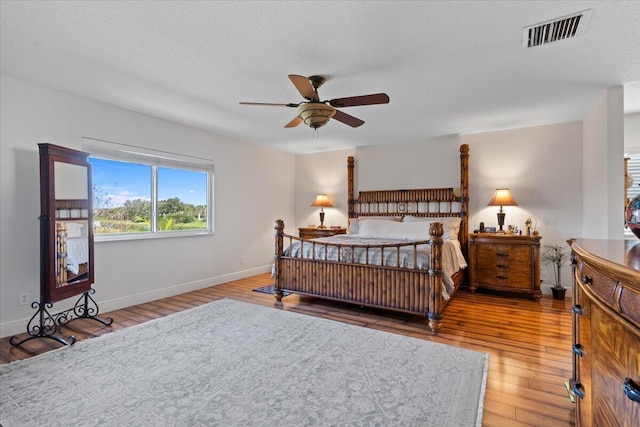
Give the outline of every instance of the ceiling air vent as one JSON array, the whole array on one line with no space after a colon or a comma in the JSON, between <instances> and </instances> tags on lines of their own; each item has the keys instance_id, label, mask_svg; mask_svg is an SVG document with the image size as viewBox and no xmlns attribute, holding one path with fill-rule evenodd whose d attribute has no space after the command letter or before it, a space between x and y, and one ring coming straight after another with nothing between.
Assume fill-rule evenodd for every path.
<instances>
[{"instance_id":1,"label":"ceiling air vent","mask_svg":"<svg viewBox=\"0 0 640 427\"><path fill-rule=\"evenodd\" d=\"M583 34L586 23L591 10L585 10L571 15L527 27L523 28L523 49L529 48L563 40L577 37Z\"/></svg>"}]
</instances>

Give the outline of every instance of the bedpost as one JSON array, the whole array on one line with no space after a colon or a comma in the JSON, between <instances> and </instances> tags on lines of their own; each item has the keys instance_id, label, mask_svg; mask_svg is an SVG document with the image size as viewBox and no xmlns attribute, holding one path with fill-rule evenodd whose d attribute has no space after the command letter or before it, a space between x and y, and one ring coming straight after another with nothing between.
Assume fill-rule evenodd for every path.
<instances>
[{"instance_id":1,"label":"bedpost","mask_svg":"<svg viewBox=\"0 0 640 427\"><path fill-rule=\"evenodd\" d=\"M462 201L461 202L461 209L462 213L461 218L461 228L459 238L461 244L461 248L465 259L468 259L468 252L469 206L469 148L468 144L462 144L460 147L460 184Z\"/></svg>"},{"instance_id":2,"label":"bedpost","mask_svg":"<svg viewBox=\"0 0 640 427\"><path fill-rule=\"evenodd\" d=\"M429 302L427 315L429 328L434 332L438 332L442 326L442 288L444 285L443 281L442 260L442 250L444 229L442 223L435 222L430 224L429 232L430 236L430 243L431 254L429 260L428 280L429 282Z\"/></svg>"},{"instance_id":3,"label":"bedpost","mask_svg":"<svg viewBox=\"0 0 640 427\"><path fill-rule=\"evenodd\" d=\"M347 159L348 178L348 218L350 219L355 217L355 209L354 186L354 157L350 155Z\"/></svg>"},{"instance_id":4,"label":"bedpost","mask_svg":"<svg viewBox=\"0 0 640 427\"><path fill-rule=\"evenodd\" d=\"M279 219L274 222L274 229L276 230L275 239L274 273L274 277L275 281L274 286L274 296L277 301L281 301L283 297L282 291L280 287L281 269L281 264L280 259L283 254L284 224L283 220Z\"/></svg>"},{"instance_id":5,"label":"bedpost","mask_svg":"<svg viewBox=\"0 0 640 427\"><path fill-rule=\"evenodd\" d=\"M56 285L61 286L66 285L68 280L67 273L67 226L65 222L58 222L56 224L56 252L57 256L56 265Z\"/></svg>"}]
</instances>

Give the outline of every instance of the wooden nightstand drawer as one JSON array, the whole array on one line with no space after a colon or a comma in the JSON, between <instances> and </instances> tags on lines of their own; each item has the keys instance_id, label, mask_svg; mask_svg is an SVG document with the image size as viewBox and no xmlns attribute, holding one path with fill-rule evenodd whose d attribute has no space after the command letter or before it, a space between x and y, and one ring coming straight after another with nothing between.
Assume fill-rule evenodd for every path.
<instances>
[{"instance_id":1,"label":"wooden nightstand drawer","mask_svg":"<svg viewBox=\"0 0 640 427\"><path fill-rule=\"evenodd\" d=\"M540 236L530 236L487 234L471 234L469 248L469 264L470 290L474 291L478 288L483 288L530 294L533 299L537 300L541 297L540 286L540 259L539 252Z\"/></svg>"},{"instance_id":2,"label":"wooden nightstand drawer","mask_svg":"<svg viewBox=\"0 0 640 427\"><path fill-rule=\"evenodd\" d=\"M347 230L346 228L321 228L299 227L299 237L303 239L312 239L324 237L328 237L340 234L346 234Z\"/></svg>"}]
</instances>

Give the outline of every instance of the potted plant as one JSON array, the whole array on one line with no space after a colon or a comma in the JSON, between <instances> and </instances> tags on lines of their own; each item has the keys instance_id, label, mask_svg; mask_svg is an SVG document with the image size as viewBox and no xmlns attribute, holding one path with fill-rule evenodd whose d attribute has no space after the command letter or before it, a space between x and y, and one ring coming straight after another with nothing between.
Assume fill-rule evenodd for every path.
<instances>
[{"instance_id":1,"label":"potted plant","mask_svg":"<svg viewBox=\"0 0 640 427\"><path fill-rule=\"evenodd\" d=\"M551 244L553 245L544 245L544 250L542 254L545 264L554 264L555 285L551 287L554 299L564 299L566 288L562 287L561 280L561 268L569 258L569 249L561 245Z\"/></svg>"}]
</instances>

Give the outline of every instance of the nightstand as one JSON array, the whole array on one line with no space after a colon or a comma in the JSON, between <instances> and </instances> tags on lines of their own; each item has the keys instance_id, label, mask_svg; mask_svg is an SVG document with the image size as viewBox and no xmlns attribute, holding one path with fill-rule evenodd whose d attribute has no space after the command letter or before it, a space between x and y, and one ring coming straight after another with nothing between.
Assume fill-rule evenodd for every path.
<instances>
[{"instance_id":1,"label":"nightstand","mask_svg":"<svg viewBox=\"0 0 640 427\"><path fill-rule=\"evenodd\" d=\"M303 239L312 239L324 237L328 237L333 236L339 234L346 234L347 230L346 228L317 228L299 227L299 237Z\"/></svg>"},{"instance_id":2,"label":"nightstand","mask_svg":"<svg viewBox=\"0 0 640 427\"><path fill-rule=\"evenodd\" d=\"M469 235L469 289L472 293L479 288L518 293L529 294L533 300L537 301L541 299L540 282L540 236L527 236L510 234L475 233Z\"/></svg>"}]
</instances>

